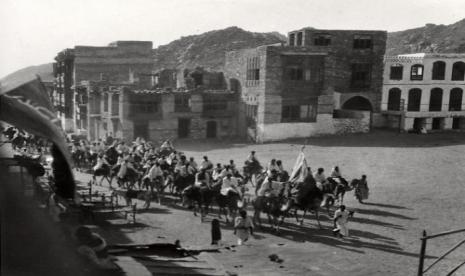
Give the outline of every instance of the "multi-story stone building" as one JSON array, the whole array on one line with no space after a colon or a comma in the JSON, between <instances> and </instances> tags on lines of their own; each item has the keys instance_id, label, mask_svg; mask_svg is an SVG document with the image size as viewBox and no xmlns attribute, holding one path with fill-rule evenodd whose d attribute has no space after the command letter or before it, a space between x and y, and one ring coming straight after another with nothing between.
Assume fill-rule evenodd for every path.
<instances>
[{"instance_id":1,"label":"multi-story stone building","mask_svg":"<svg viewBox=\"0 0 465 276\"><path fill-rule=\"evenodd\" d=\"M64 127L65 131L79 133L83 130L79 124L80 118L87 114L87 108L86 104L79 103L79 98L82 97L76 88L81 81L106 81L112 83L137 85L143 88L149 88L151 71L153 63L152 56L152 42L148 41L116 41L104 47L88 46L76 46L71 49L66 49L56 55L54 66L55 86L53 98Z\"/></svg>"},{"instance_id":2,"label":"multi-story stone building","mask_svg":"<svg viewBox=\"0 0 465 276\"><path fill-rule=\"evenodd\" d=\"M414 54L385 57L384 81L381 108L386 120L386 125L392 128L397 128L404 131L423 128L430 130L465 129L465 100L463 93L465 86L465 54L422 54Z\"/></svg>"},{"instance_id":3,"label":"multi-story stone building","mask_svg":"<svg viewBox=\"0 0 465 276\"><path fill-rule=\"evenodd\" d=\"M131 141L137 137L141 137L153 141L158 141L170 138L214 138L235 136L237 105L237 98L236 94L226 90L210 90L199 88L191 90L160 88L151 90L147 89L139 89L135 86L127 85L116 85L105 82L95 82L83 81L77 88L82 96L82 104L88 106L88 111L85 117L78 118L78 126L86 131L89 140L103 139L109 135Z\"/></svg>"},{"instance_id":4,"label":"multi-story stone building","mask_svg":"<svg viewBox=\"0 0 465 276\"><path fill-rule=\"evenodd\" d=\"M360 31L322 30L307 28L288 33L288 44L267 45L251 49L234 51L226 53L225 74L229 89L240 93L241 100L238 124L239 135L247 136L259 142L296 137L306 137L314 135L347 132L367 132L372 123L378 123L381 98L383 70L383 58L385 51L386 31Z\"/></svg>"}]
</instances>

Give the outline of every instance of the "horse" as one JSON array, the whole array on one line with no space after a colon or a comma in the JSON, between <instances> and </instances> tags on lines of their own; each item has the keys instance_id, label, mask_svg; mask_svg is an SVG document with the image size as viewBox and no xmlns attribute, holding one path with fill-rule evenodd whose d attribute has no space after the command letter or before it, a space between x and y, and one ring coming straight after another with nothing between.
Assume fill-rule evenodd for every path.
<instances>
[{"instance_id":1,"label":"horse","mask_svg":"<svg viewBox=\"0 0 465 276\"><path fill-rule=\"evenodd\" d=\"M179 195L182 200L182 191L190 185L195 182L195 176L191 174L181 175L178 173L179 174L175 174L173 184L173 186L175 194Z\"/></svg>"},{"instance_id":2,"label":"horse","mask_svg":"<svg viewBox=\"0 0 465 276\"><path fill-rule=\"evenodd\" d=\"M283 203L283 197L281 196L265 197L267 196L259 196L252 202L254 209L253 221L254 223L258 222L258 224L261 228L261 224L260 213L262 212L267 213L268 221L272 228L274 230L278 233L281 232L279 228L283 221L282 218L284 214L281 210Z\"/></svg>"},{"instance_id":3,"label":"horse","mask_svg":"<svg viewBox=\"0 0 465 276\"><path fill-rule=\"evenodd\" d=\"M290 189L290 185L286 185L284 194L287 198L287 206L285 206L280 210L283 211L282 221L284 218L291 210L293 210L297 222L303 225L304 219L307 211L315 212L315 216L320 230L322 227L319 218L319 208L320 208L324 198L324 193L319 189L313 186L310 190L306 191L306 194L301 196L301 199L299 203L295 198L292 197ZM300 210L304 211L301 219L299 221L298 214L299 209ZM326 206L326 207L329 215L329 206Z\"/></svg>"},{"instance_id":4,"label":"horse","mask_svg":"<svg viewBox=\"0 0 465 276\"><path fill-rule=\"evenodd\" d=\"M205 186L200 187L196 186L191 186L183 190L182 195L182 201L184 206L188 202L193 202L193 211L195 216L197 216L197 211L199 209L201 222L203 222L204 217L208 214L208 211L213 201L215 195L215 191L210 188L211 187Z\"/></svg>"},{"instance_id":5,"label":"horse","mask_svg":"<svg viewBox=\"0 0 465 276\"><path fill-rule=\"evenodd\" d=\"M127 189L131 189L133 188L135 183L139 181L140 181L140 176L139 172L132 168L128 167L126 173L123 177L117 177L117 182L120 187L125 185L123 184L126 184ZM117 175L121 167L121 165L116 165L111 169L111 173L110 182L111 183L112 178Z\"/></svg>"},{"instance_id":6,"label":"horse","mask_svg":"<svg viewBox=\"0 0 465 276\"><path fill-rule=\"evenodd\" d=\"M250 181L252 185L252 187L254 187L256 183L256 177L263 172L263 168L258 161L254 162L247 162L246 160L244 168L243 169L244 183L248 183Z\"/></svg>"},{"instance_id":7,"label":"horse","mask_svg":"<svg viewBox=\"0 0 465 276\"><path fill-rule=\"evenodd\" d=\"M354 188L349 187L349 186L345 180L340 178L328 177L326 183L322 185L322 189L323 193L328 194L329 194L329 197L327 203L330 207L334 204L334 200L339 201L341 205L343 203L343 199L346 192L351 190Z\"/></svg>"},{"instance_id":8,"label":"horse","mask_svg":"<svg viewBox=\"0 0 465 276\"><path fill-rule=\"evenodd\" d=\"M105 179L106 179L109 184L110 188L111 187L112 177L111 168L107 164L103 164L101 168L94 171L92 177L95 184L97 176L101 176L102 177L99 184L101 186L104 178Z\"/></svg>"},{"instance_id":9,"label":"horse","mask_svg":"<svg viewBox=\"0 0 465 276\"><path fill-rule=\"evenodd\" d=\"M240 195L236 192L229 190L226 196L220 193L221 185L216 185L212 188L215 190L216 197L216 201L219 207L218 212L218 216L220 220L222 210L226 218L226 223L229 223L228 216L234 220L236 214L239 209L244 208L244 203ZM242 194L244 194L245 190L242 186Z\"/></svg>"},{"instance_id":10,"label":"horse","mask_svg":"<svg viewBox=\"0 0 465 276\"><path fill-rule=\"evenodd\" d=\"M158 177L152 180L151 181L148 177L144 177L142 181L144 188L149 189L150 189L152 194L153 194L155 189L157 193L158 204L162 205L161 201L165 188L170 184L165 182L163 178Z\"/></svg>"}]
</instances>

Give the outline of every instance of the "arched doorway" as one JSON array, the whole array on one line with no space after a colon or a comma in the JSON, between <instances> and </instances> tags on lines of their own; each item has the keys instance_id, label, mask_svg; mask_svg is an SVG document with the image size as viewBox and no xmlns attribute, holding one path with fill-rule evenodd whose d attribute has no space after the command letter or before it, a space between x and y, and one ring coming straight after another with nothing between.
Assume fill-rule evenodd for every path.
<instances>
[{"instance_id":1,"label":"arched doorway","mask_svg":"<svg viewBox=\"0 0 465 276\"><path fill-rule=\"evenodd\" d=\"M388 104L387 109L390 110L394 111L398 111L400 110L401 94L401 90L398 88L392 88L389 90L388 99Z\"/></svg>"},{"instance_id":2,"label":"arched doorway","mask_svg":"<svg viewBox=\"0 0 465 276\"><path fill-rule=\"evenodd\" d=\"M356 110L371 111L373 110L372 106L369 100L364 97L360 96L355 96L346 101L342 106L342 109L352 110Z\"/></svg>"}]
</instances>

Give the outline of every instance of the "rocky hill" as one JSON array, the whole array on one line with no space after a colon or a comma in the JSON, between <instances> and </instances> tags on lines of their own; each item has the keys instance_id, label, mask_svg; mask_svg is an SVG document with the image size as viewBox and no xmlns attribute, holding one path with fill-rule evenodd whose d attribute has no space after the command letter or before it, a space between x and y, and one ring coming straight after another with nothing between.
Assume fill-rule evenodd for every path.
<instances>
[{"instance_id":1,"label":"rocky hill","mask_svg":"<svg viewBox=\"0 0 465 276\"><path fill-rule=\"evenodd\" d=\"M453 24L447 25L443 25L427 24L423 27L396 32L388 33L386 52L389 55L424 52L431 53L465 53L465 19L464 19Z\"/></svg>"},{"instance_id":2,"label":"rocky hill","mask_svg":"<svg viewBox=\"0 0 465 276\"><path fill-rule=\"evenodd\" d=\"M280 43L285 41L286 37L276 32L266 33L256 33L246 31L237 27L229 27L229 28L207 32L202 34L183 37L168 44L160 46L154 50L154 57L155 69L168 68L193 68L200 65L206 69L217 70L221 71L224 65L225 52L239 49L256 47L262 45Z\"/></svg>"},{"instance_id":3,"label":"rocky hill","mask_svg":"<svg viewBox=\"0 0 465 276\"><path fill-rule=\"evenodd\" d=\"M260 33L249 32L237 27L230 27L225 29L212 31L197 35L182 37L166 45L162 45L153 50L155 69L170 68L192 68L199 66L212 70L217 70L221 71L224 65L224 56L226 51L255 47L261 45L280 43L286 41L286 37L278 32ZM388 33L386 54L390 55L421 52L455 53L465 53L465 19L450 25L441 25L427 24L423 27L396 32ZM53 78L52 73L52 67L51 63L27 67L10 74L10 75L17 74L23 75L28 74L39 74L43 80L50 80Z\"/></svg>"}]
</instances>

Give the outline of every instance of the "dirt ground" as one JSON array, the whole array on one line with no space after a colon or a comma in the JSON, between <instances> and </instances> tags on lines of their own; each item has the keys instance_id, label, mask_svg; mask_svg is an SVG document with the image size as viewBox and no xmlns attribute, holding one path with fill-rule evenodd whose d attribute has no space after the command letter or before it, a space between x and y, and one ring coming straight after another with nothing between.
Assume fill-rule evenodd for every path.
<instances>
[{"instance_id":1,"label":"dirt ground","mask_svg":"<svg viewBox=\"0 0 465 276\"><path fill-rule=\"evenodd\" d=\"M322 166L328 174L333 166L338 165L344 177L351 179L367 174L370 191L370 197L366 204L360 204L353 197L353 191L346 194L345 203L349 209L355 211L355 216L349 223L351 237L342 240L332 236L332 223L325 214L321 214L323 229L318 229L313 215L308 215L303 226L298 225L293 218L287 219L279 236L275 235L266 225L264 229L257 229L256 234L246 245L223 250L212 255L230 271L246 275L416 275L422 230L433 233L463 228L465 217L463 196L465 191L465 133L449 133L421 135L379 131L370 134L335 137L325 137L265 144L249 144L208 140L200 142L178 141L174 145L189 157L193 156L199 164L203 155L207 155L212 162L227 163L231 158L240 166L251 150L255 150L260 161L265 164L272 158L281 159L286 169L290 171L302 146L306 145L304 151L309 165L315 170ZM108 219L100 227L110 243L132 243L169 242L179 239L185 246L210 246L210 222L215 216L209 215L203 223L188 210L169 204L161 206L152 202L152 208L139 214L135 226L118 219ZM439 238L428 243L427 252L428 257L439 256L465 237L463 233L445 238ZM462 247L429 271L427 275L442 275L465 259L465 251ZM222 221L223 243L232 245L236 242L231 226ZM276 254L284 261L280 264L269 260L269 254ZM455 275L465 275L463 266ZM430 258L425 261L427 267L434 260ZM88 176L77 174L84 181Z\"/></svg>"}]
</instances>

